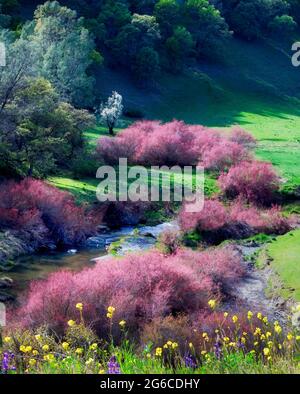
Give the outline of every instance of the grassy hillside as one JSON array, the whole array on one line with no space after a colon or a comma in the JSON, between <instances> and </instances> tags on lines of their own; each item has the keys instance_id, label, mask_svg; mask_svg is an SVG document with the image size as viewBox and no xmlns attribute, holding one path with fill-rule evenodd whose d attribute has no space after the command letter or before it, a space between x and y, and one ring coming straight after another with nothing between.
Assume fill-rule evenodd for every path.
<instances>
[{"instance_id":1,"label":"grassy hillside","mask_svg":"<svg viewBox=\"0 0 300 394\"><path fill-rule=\"evenodd\" d=\"M238 123L253 133L259 142L256 153L259 158L272 162L287 182L287 186L295 187L300 185L300 88L300 69L292 67L290 44L280 45L271 41L250 43L233 39L226 50L227 56L224 64L202 64L198 69L190 70L183 75L164 75L155 89L147 90L138 87L124 74L106 69L99 72L97 86L103 98L110 94L115 89L123 95L126 109L141 110L146 118L166 121L176 118L191 123L200 123L211 127L226 128ZM52 182L57 186L73 192L80 201L85 200L91 201L95 199L96 179L86 179L74 181L65 176L52 178ZM106 128L98 125L95 129L87 130L85 135L93 149L99 136L108 134Z\"/></svg>"},{"instance_id":2,"label":"grassy hillside","mask_svg":"<svg viewBox=\"0 0 300 394\"><path fill-rule=\"evenodd\" d=\"M281 294L286 297L292 296L295 300L300 301L300 285L299 281L300 273L300 230L297 231L291 232L283 236L277 238L277 240L268 246L268 254L272 259L272 266L275 271L280 277L283 283L284 287Z\"/></svg>"},{"instance_id":3,"label":"grassy hillside","mask_svg":"<svg viewBox=\"0 0 300 394\"><path fill-rule=\"evenodd\" d=\"M300 70L292 66L291 59L290 42L284 45L269 41L262 43L248 43L244 41L232 40L226 51L226 57L225 64L204 64L184 75L167 75L163 76L156 89L151 92L135 87L125 75L105 69L98 76L98 86L103 96L109 95L112 90L118 90L124 97L126 107L141 110L147 118L167 121L176 118L191 123L200 123L208 126L221 128L228 127L234 124L239 124L253 133L260 143L257 152L258 157L272 162L290 182L300 185L300 84L299 80Z\"/></svg>"}]
</instances>

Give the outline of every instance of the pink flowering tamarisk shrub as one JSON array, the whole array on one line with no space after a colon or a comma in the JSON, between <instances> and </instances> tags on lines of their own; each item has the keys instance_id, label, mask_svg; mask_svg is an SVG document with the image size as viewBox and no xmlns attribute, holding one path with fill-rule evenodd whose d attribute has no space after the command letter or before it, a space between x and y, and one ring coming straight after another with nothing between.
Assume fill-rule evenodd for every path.
<instances>
[{"instance_id":1,"label":"pink flowering tamarisk shrub","mask_svg":"<svg viewBox=\"0 0 300 394\"><path fill-rule=\"evenodd\" d=\"M240 127L236 126L232 128L229 138L230 141L237 143L247 148L254 148L257 143L256 139L249 133L244 130Z\"/></svg>"},{"instance_id":2,"label":"pink flowering tamarisk shrub","mask_svg":"<svg viewBox=\"0 0 300 394\"><path fill-rule=\"evenodd\" d=\"M197 142L197 135L206 128L199 126L192 128L183 122L177 121L173 121L173 122L162 124L156 127L153 132L148 134L144 140L144 142L137 151L137 160L140 164L149 165L193 165L197 164L200 153L200 147Z\"/></svg>"},{"instance_id":3,"label":"pink flowering tamarisk shrub","mask_svg":"<svg viewBox=\"0 0 300 394\"><path fill-rule=\"evenodd\" d=\"M239 199L230 206L230 214L229 212L230 221L233 222L245 223L251 227L257 233L275 234L278 235L285 234L293 228L293 218L288 218L284 216L281 208L277 206L273 206L272 208L263 210L258 208L254 206L246 206Z\"/></svg>"},{"instance_id":4,"label":"pink flowering tamarisk shrub","mask_svg":"<svg viewBox=\"0 0 300 394\"><path fill-rule=\"evenodd\" d=\"M69 193L61 191L43 181L27 178L20 182L11 181L2 183L0 190L0 227L6 229L10 229L20 233L28 239L38 240L42 243L45 238L62 245L71 245L82 241L90 234L94 232L96 223L91 214L87 215L83 207L76 205L74 199Z\"/></svg>"},{"instance_id":5,"label":"pink flowering tamarisk shrub","mask_svg":"<svg viewBox=\"0 0 300 394\"><path fill-rule=\"evenodd\" d=\"M181 121L175 120L171 122L163 124L156 121L140 121L135 123L122 132L118 134L115 138L103 137L99 139L97 147L97 157L109 164L116 164L120 158L127 158L130 164L153 165L178 165L182 166L187 165L195 165L200 162L205 168L219 171L227 169L231 166L251 158L249 148L255 143L253 137L241 129L234 129L229 138L225 135L221 135L218 131L199 125L188 125Z\"/></svg>"},{"instance_id":6,"label":"pink flowering tamarisk shrub","mask_svg":"<svg viewBox=\"0 0 300 394\"><path fill-rule=\"evenodd\" d=\"M118 322L123 319L127 322L126 326L132 336L136 335L142 327L152 319L171 315L196 313L207 308L207 301L213 295L222 296L223 289L230 286L243 276L243 272L240 256L231 248L223 248L202 253L185 250L179 250L175 255L165 256L158 251L151 251L141 254L130 254L122 258L110 258L99 261L95 267L78 273L66 272L59 272L52 275L46 280L32 283L29 292L22 305L15 315L15 322L19 322L24 327L37 327L45 324L60 334L65 330L69 319L78 319L78 312L75 307L76 303L81 302L85 305L83 312L85 323L94 328L100 337L107 337L110 329L110 323L106 317L107 307L111 305L116 308L113 320L113 328L116 339L120 333Z\"/></svg>"},{"instance_id":7,"label":"pink flowering tamarisk shrub","mask_svg":"<svg viewBox=\"0 0 300 394\"><path fill-rule=\"evenodd\" d=\"M203 209L199 212L194 212L190 213L187 209L186 203L181 210L178 217L181 228L185 232L194 230L198 230L199 232L206 231L211 231L216 230L224 226L227 221L227 212L224 206L220 201L216 200L205 200Z\"/></svg>"},{"instance_id":8,"label":"pink flowering tamarisk shrub","mask_svg":"<svg viewBox=\"0 0 300 394\"><path fill-rule=\"evenodd\" d=\"M223 192L229 197L234 198L239 196L243 198L248 202L255 203L261 205L270 203L275 192L279 190L280 184L280 180L274 169L270 163L255 161L251 161L249 162L243 162L231 168L226 174L222 174L219 179L219 184Z\"/></svg>"},{"instance_id":9,"label":"pink flowering tamarisk shrub","mask_svg":"<svg viewBox=\"0 0 300 394\"><path fill-rule=\"evenodd\" d=\"M109 137L102 137L97 141L96 156L108 164L117 164L120 158L127 158L128 160L129 164L138 164L138 152L147 141L149 136L153 134L160 126L160 122L156 121L139 121L130 126L113 138Z\"/></svg>"},{"instance_id":10,"label":"pink flowering tamarisk shrub","mask_svg":"<svg viewBox=\"0 0 300 394\"><path fill-rule=\"evenodd\" d=\"M232 238L236 239L245 238L259 233L274 234L283 234L289 231L293 228L293 218L286 218L279 207L275 206L269 209L262 209L252 205L246 205L243 200L239 199L226 206L217 200L206 200L202 211L190 213L187 209L187 204L184 204L179 214L178 220L181 228L184 232L196 231L204 236L204 239L210 242L217 243L222 242L223 240Z\"/></svg>"},{"instance_id":11,"label":"pink flowering tamarisk shrub","mask_svg":"<svg viewBox=\"0 0 300 394\"><path fill-rule=\"evenodd\" d=\"M243 161L250 159L250 154L243 146L236 142L228 141L224 139L220 139L218 143L214 145L209 149L204 150L200 164L207 169L220 171L228 169L232 166L237 164Z\"/></svg>"},{"instance_id":12,"label":"pink flowering tamarisk shrub","mask_svg":"<svg viewBox=\"0 0 300 394\"><path fill-rule=\"evenodd\" d=\"M200 150L199 146L196 142L198 133L205 128L201 126L195 127L190 127L183 122L175 121L165 124L155 121L141 121L135 123L114 138L103 137L98 140L97 153L98 157L110 164L116 164L120 157L127 158L130 164L157 165L187 165L196 164L200 154Z\"/></svg>"}]
</instances>

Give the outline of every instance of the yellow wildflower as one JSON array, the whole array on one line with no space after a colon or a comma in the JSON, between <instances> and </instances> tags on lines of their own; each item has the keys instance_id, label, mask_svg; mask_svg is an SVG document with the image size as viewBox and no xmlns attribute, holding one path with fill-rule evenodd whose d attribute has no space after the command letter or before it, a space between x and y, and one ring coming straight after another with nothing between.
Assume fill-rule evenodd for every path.
<instances>
[{"instance_id":1,"label":"yellow wildflower","mask_svg":"<svg viewBox=\"0 0 300 394\"><path fill-rule=\"evenodd\" d=\"M76 309L80 310L81 312L83 309L83 303L77 303L76 305Z\"/></svg>"},{"instance_id":2,"label":"yellow wildflower","mask_svg":"<svg viewBox=\"0 0 300 394\"><path fill-rule=\"evenodd\" d=\"M68 322L68 326L71 327L75 326L76 324L77 323L73 320L69 320Z\"/></svg>"},{"instance_id":3,"label":"yellow wildflower","mask_svg":"<svg viewBox=\"0 0 300 394\"><path fill-rule=\"evenodd\" d=\"M12 338L8 336L4 338L4 343L11 343L12 342Z\"/></svg>"},{"instance_id":4,"label":"yellow wildflower","mask_svg":"<svg viewBox=\"0 0 300 394\"><path fill-rule=\"evenodd\" d=\"M94 362L94 359L93 358L89 358L85 363L85 365L89 366L90 365Z\"/></svg>"},{"instance_id":5,"label":"yellow wildflower","mask_svg":"<svg viewBox=\"0 0 300 394\"><path fill-rule=\"evenodd\" d=\"M236 343L234 342L230 342L229 345L231 347L235 347L236 345Z\"/></svg>"},{"instance_id":6,"label":"yellow wildflower","mask_svg":"<svg viewBox=\"0 0 300 394\"><path fill-rule=\"evenodd\" d=\"M36 356L40 354L39 353L37 350L33 350L32 353L35 357Z\"/></svg>"},{"instance_id":7,"label":"yellow wildflower","mask_svg":"<svg viewBox=\"0 0 300 394\"><path fill-rule=\"evenodd\" d=\"M224 317L227 318L229 314L227 313L229 312L224 312Z\"/></svg>"},{"instance_id":8,"label":"yellow wildflower","mask_svg":"<svg viewBox=\"0 0 300 394\"><path fill-rule=\"evenodd\" d=\"M164 344L163 347L164 349L168 349L168 344Z\"/></svg>"},{"instance_id":9,"label":"yellow wildflower","mask_svg":"<svg viewBox=\"0 0 300 394\"><path fill-rule=\"evenodd\" d=\"M300 312L300 303L296 305L296 306L291 308L291 310L293 313Z\"/></svg>"},{"instance_id":10,"label":"yellow wildflower","mask_svg":"<svg viewBox=\"0 0 300 394\"><path fill-rule=\"evenodd\" d=\"M261 329L257 327L256 328L254 332L255 337L256 336L261 334Z\"/></svg>"},{"instance_id":11,"label":"yellow wildflower","mask_svg":"<svg viewBox=\"0 0 300 394\"><path fill-rule=\"evenodd\" d=\"M42 336L38 334L36 336L35 334L35 338L38 342L39 341L42 339Z\"/></svg>"},{"instance_id":12,"label":"yellow wildflower","mask_svg":"<svg viewBox=\"0 0 300 394\"><path fill-rule=\"evenodd\" d=\"M263 342L266 338L266 337L263 333L260 338Z\"/></svg>"},{"instance_id":13,"label":"yellow wildflower","mask_svg":"<svg viewBox=\"0 0 300 394\"><path fill-rule=\"evenodd\" d=\"M192 342L189 343L189 348L192 349L194 348L194 346Z\"/></svg>"},{"instance_id":14,"label":"yellow wildflower","mask_svg":"<svg viewBox=\"0 0 300 394\"><path fill-rule=\"evenodd\" d=\"M269 356L270 352L270 349L269 348L265 348L264 347L263 352L265 356Z\"/></svg>"},{"instance_id":15,"label":"yellow wildflower","mask_svg":"<svg viewBox=\"0 0 300 394\"><path fill-rule=\"evenodd\" d=\"M75 351L76 354L81 355L83 354L83 349L81 348L77 348Z\"/></svg>"},{"instance_id":16,"label":"yellow wildflower","mask_svg":"<svg viewBox=\"0 0 300 394\"><path fill-rule=\"evenodd\" d=\"M108 313L113 314L114 313L116 309L112 306L109 306L107 309Z\"/></svg>"},{"instance_id":17,"label":"yellow wildflower","mask_svg":"<svg viewBox=\"0 0 300 394\"><path fill-rule=\"evenodd\" d=\"M229 342L230 340L230 338L228 337L224 337L223 340L225 343Z\"/></svg>"},{"instance_id":18,"label":"yellow wildflower","mask_svg":"<svg viewBox=\"0 0 300 394\"><path fill-rule=\"evenodd\" d=\"M268 323L268 318L267 317L263 317L262 321L267 325Z\"/></svg>"},{"instance_id":19,"label":"yellow wildflower","mask_svg":"<svg viewBox=\"0 0 300 394\"><path fill-rule=\"evenodd\" d=\"M25 345L21 345L19 349L21 352L25 353L26 351L26 346Z\"/></svg>"},{"instance_id":20,"label":"yellow wildflower","mask_svg":"<svg viewBox=\"0 0 300 394\"><path fill-rule=\"evenodd\" d=\"M252 311L248 311L247 316L248 320L251 320L253 316L253 312Z\"/></svg>"},{"instance_id":21,"label":"yellow wildflower","mask_svg":"<svg viewBox=\"0 0 300 394\"><path fill-rule=\"evenodd\" d=\"M282 332L282 328L281 327L278 323L274 325L274 329L277 334L280 334Z\"/></svg>"},{"instance_id":22,"label":"yellow wildflower","mask_svg":"<svg viewBox=\"0 0 300 394\"><path fill-rule=\"evenodd\" d=\"M121 320L119 323L119 325L122 329L123 328L126 326L126 321L125 320Z\"/></svg>"},{"instance_id":23,"label":"yellow wildflower","mask_svg":"<svg viewBox=\"0 0 300 394\"><path fill-rule=\"evenodd\" d=\"M268 331L267 333L266 331L266 338L268 338L272 336L272 333Z\"/></svg>"},{"instance_id":24,"label":"yellow wildflower","mask_svg":"<svg viewBox=\"0 0 300 394\"><path fill-rule=\"evenodd\" d=\"M201 355L206 355L207 353L207 351L203 351L205 350L201 351Z\"/></svg>"},{"instance_id":25,"label":"yellow wildflower","mask_svg":"<svg viewBox=\"0 0 300 394\"><path fill-rule=\"evenodd\" d=\"M232 318L233 323L237 323L238 322L238 318L235 314Z\"/></svg>"},{"instance_id":26,"label":"yellow wildflower","mask_svg":"<svg viewBox=\"0 0 300 394\"><path fill-rule=\"evenodd\" d=\"M296 337L296 341L300 341L300 335L299 335L297 336Z\"/></svg>"},{"instance_id":27,"label":"yellow wildflower","mask_svg":"<svg viewBox=\"0 0 300 394\"><path fill-rule=\"evenodd\" d=\"M260 313L257 313L257 318L260 320L262 320L263 316L262 313L258 312Z\"/></svg>"},{"instance_id":28,"label":"yellow wildflower","mask_svg":"<svg viewBox=\"0 0 300 394\"><path fill-rule=\"evenodd\" d=\"M167 345L171 347L172 345L172 341L167 341Z\"/></svg>"},{"instance_id":29,"label":"yellow wildflower","mask_svg":"<svg viewBox=\"0 0 300 394\"><path fill-rule=\"evenodd\" d=\"M156 349L155 354L157 357L161 357L162 355L162 351L164 350L160 347L159 347L157 348Z\"/></svg>"},{"instance_id":30,"label":"yellow wildflower","mask_svg":"<svg viewBox=\"0 0 300 394\"><path fill-rule=\"evenodd\" d=\"M26 346L25 351L26 353L30 353L32 351L32 347L30 346Z\"/></svg>"},{"instance_id":31,"label":"yellow wildflower","mask_svg":"<svg viewBox=\"0 0 300 394\"><path fill-rule=\"evenodd\" d=\"M90 345L89 349L93 351L96 351L98 347L98 344L96 343L94 343Z\"/></svg>"},{"instance_id":32,"label":"yellow wildflower","mask_svg":"<svg viewBox=\"0 0 300 394\"><path fill-rule=\"evenodd\" d=\"M62 343L62 347L66 352L68 350L70 346L68 342L64 342Z\"/></svg>"},{"instance_id":33,"label":"yellow wildflower","mask_svg":"<svg viewBox=\"0 0 300 394\"><path fill-rule=\"evenodd\" d=\"M175 349L178 347L178 343L174 342L172 344L172 348Z\"/></svg>"},{"instance_id":34,"label":"yellow wildflower","mask_svg":"<svg viewBox=\"0 0 300 394\"><path fill-rule=\"evenodd\" d=\"M104 369L100 369L99 374L105 374L105 370Z\"/></svg>"},{"instance_id":35,"label":"yellow wildflower","mask_svg":"<svg viewBox=\"0 0 300 394\"><path fill-rule=\"evenodd\" d=\"M31 366L35 366L36 364L36 360L34 359L30 359L29 362L30 367Z\"/></svg>"},{"instance_id":36,"label":"yellow wildflower","mask_svg":"<svg viewBox=\"0 0 300 394\"><path fill-rule=\"evenodd\" d=\"M294 337L291 333L288 333L287 338L289 341L292 341Z\"/></svg>"},{"instance_id":37,"label":"yellow wildflower","mask_svg":"<svg viewBox=\"0 0 300 394\"><path fill-rule=\"evenodd\" d=\"M54 360L55 358L53 354L46 354L48 355L44 355L43 359L46 361L50 361L49 362Z\"/></svg>"},{"instance_id":38,"label":"yellow wildflower","mask_svg":"<svg viewBox=\"0 0 300 394\"><path fill-rule=\"evenodd\" d=\"M216 306L216 301L212 299L208 301L208 304L210 308L214 310Z\"/></svg>"},{"instance_id":39,"label":"yellow wildflower","mask_svg":"<svg viewBox=\"0 0 300 394\"><path fill-rule=\"evenodd\" d=\"M42 346L42 350L46 352L49 351L49 345L45 344L47 345Z\"/></svg>"},{"instance_id":40,"label":"yellow wildflower","mask_svg":"<svg viewBox=\"0 0 300 394\"><path fill-rule=\"evenodd\" d=\"M272 357L270 356L266 359L269 361L273 360L272 359Z\"/></svg>"}]
</instances>

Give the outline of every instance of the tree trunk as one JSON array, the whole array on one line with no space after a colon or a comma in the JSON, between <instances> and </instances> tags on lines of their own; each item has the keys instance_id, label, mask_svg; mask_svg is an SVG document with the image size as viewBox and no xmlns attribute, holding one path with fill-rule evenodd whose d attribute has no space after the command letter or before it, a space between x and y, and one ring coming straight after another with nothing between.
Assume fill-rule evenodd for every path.
<instances>
[{"instance_id":1,"label":"tree trunk","mask_svg":"<svg viewBox=\"0 0 300 394\"><path fill-rule=\"evenodd\" d=\"M109 134L113 136L114 134L114 127L113 126L109 126Z\"/></svg>"},{"instance_id":2,"label":"tree trunk","mask_svg":"<svg viewBox=\"0 0 300 394\"><path fill-rule=\"evenodd\" d=\"M32 164L30 164L30 166L28 170L28 177L32 177L33 171Z\"/></svg>"}]
</instances>

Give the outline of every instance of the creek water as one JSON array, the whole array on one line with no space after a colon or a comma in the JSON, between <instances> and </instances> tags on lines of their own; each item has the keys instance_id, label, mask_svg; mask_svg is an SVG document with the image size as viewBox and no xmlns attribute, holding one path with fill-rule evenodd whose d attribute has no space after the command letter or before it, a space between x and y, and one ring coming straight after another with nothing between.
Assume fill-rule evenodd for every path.
<instances>
[{"instance_id":1,"label":"creek water","mask_svg":"<svg viewBox=\"0 0 300 394\"><path fill-rule=\"evenodd\" d=\"M16 260L14 268L6 274L13 280L13 287L5 292L16 297L28 288L31 281L36 280L45 279L52 273L62 270L79 271L91 267L104 258L109 256L109 246L114 243L115 251L118 255L122 255L128 252L133 252L145 250L154 246L159 236L163 231L170 230L178 230L178 224L175 222L168 222L155 226L146 226L137 228L129 227L125 227L115 231L109 231L88 239L84 247L77 250L73 249L63 252L54 252L43 254L38 254L20 257ZM273 300L267 299L264 292L268 282L269 273L265 270L256 271L249 262L248 258L253 254L258 251L260 247L249 247L240 245L238 249L243 257L243 262L247 273L243 280L236 285L229 301L224 307L230 309L241 308L254 308L254 310L260 310L270 316L282 321L285 314L285 308L279 306L278 300Z\"/></svg>"},{"instance_id":2,"label":"creek water","mask_svg":"<svg viewBox=\"0 0 300 394\"><path fill-rule=\"evenodd\" d=\"M117 242L118 246L117 253L121 255L129 251L139 251L151 248L156 242L159 235L164 231L168 229L178 229L177 222L171 222L162 224L155 226L146 226L138 228L125 227L118 230L99 234L95 237L89 238L84 246L78 250L72 249L62 252L53 252L23 256L15 260L14 268L2 276L7 276L13 280L13 286L8 292L14 296L17 296L27 289L32 280L46 279L52 273L62 270L80 271L82 269L91 267L96 264L96 260L103 258L108 255L108 247L113 243Z\"/></svg>"}]
</instances>

